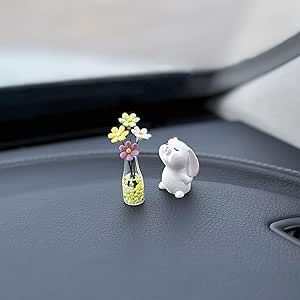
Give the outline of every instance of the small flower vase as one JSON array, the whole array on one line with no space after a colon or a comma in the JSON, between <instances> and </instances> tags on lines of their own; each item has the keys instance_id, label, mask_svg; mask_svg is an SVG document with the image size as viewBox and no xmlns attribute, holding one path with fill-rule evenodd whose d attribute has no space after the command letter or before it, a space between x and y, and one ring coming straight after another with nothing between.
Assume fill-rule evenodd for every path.
<instances>
[{"instance_id":1,"label":"small flower vase","mask_svg":"<svg viewBox=\"0 0 300 300\"><path fill-rule=\"evenodd\" d=\"M132 161L130 161L124 160L124 170L123 172L122 183L123 199L126 204L130 206L136 206L141 205L144 201L144 182L142 174L139 167L138 158L134 157Z\"/></svg>"}]
</instances>

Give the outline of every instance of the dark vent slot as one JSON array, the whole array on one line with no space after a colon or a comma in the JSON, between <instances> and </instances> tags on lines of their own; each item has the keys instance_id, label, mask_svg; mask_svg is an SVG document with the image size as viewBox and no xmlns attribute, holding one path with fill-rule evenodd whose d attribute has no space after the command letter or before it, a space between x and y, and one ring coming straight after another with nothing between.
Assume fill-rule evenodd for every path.
<instances>
[{"instance_id":1,"label":"dark vent slot","mask_svg":"<svg viewBox=\"0 0 300 300\"><path fill-rule=\"evenodd\" d=\"M300 225L298 226L290 226L283 229L283 231L287 233L288 235L297 239L300 240Z\"/></svg>"},{"instance_id":2,"label":"dark vent slot","mask_svg":"<svg viewBox=\"0 0 300 300\"><path fill-rule=\"evenodd\" d=\"M300 246L300 217L294 217L296 218L291 218L275 222L270 225L270 229L284 238L290 241L299 246Z\"/></svg>"}]
</instances>

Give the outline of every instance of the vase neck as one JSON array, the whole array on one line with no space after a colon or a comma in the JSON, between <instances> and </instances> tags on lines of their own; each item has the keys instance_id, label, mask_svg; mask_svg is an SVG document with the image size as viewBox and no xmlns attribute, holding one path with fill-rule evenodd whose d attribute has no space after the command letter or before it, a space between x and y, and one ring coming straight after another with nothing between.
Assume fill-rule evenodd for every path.
<instances>
[{"instance_id":1,"label":"vase neck","mask_svg":"<svg viewBox=\"0 0 300 300\"><path fill-rule=\"evenodd\" d=\"M137 157L133 157L135 158L131 161L124 160L124 170L123 174L125 175L130 174L131 177L135 177L138 173L139 176L141 172L140 171L139 166L138 159Z\"/></svg>"}]
</instances>

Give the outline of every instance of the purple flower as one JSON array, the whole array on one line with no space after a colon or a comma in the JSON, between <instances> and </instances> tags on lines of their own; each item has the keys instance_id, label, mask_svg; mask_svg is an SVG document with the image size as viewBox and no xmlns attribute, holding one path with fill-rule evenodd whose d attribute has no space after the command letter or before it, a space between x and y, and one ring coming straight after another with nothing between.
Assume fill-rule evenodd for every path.
<instances>
[{"instance_id":1,"label":"purple flower","mask_svg":"<svg viewBox=\"0 0 300 300\"><path fill-rule=\"evenodd\" d=\"M138 155L139 154L138 145L137 143L133 143L133 145L130 141L126 141L124 145L120 145L119 149L120 151L120 156L123 160L132 161L134 157Z\"/></svg>"}]
</instances>

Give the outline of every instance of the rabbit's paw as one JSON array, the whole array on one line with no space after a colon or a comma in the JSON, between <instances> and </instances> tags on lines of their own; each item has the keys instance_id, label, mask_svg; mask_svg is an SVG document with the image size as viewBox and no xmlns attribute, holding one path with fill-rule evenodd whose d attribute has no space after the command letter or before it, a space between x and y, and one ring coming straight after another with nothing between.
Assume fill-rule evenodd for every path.
<instances>
[{"instance_id":1,"label":"rabbit's paw","mask_svg":"<svg viewBox=\"0 0 300 300\"><path fill-rule=\"evenodd\" d=\"M184 193L182 191L178 191L175 193L175 197L178 198L183 198L184 197Z\"/></svg>"},{"instance_id":2,"label":"rabbit's paw","mask_svg":"<svg viewBox=\"0 0 300 300\"><path fill-rule=\"evenodd\" d=\"M193 178L188 176L184 176L184 178L182 180L184 183L185 184L187 185L191 183L193 179Z\"/></svg>"},{"instance_id":3,"label":"rabbit's paw","mask_svg":"<svg viewBox=\"0 0 300 300\"><path fill-rule=\"evenodd\" d=\"M166 189L163 183L161 181L159 184L159 189L164 190Z\"/></svg>"}]
</instances>

